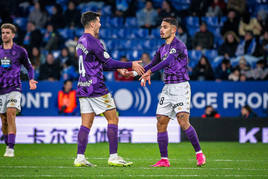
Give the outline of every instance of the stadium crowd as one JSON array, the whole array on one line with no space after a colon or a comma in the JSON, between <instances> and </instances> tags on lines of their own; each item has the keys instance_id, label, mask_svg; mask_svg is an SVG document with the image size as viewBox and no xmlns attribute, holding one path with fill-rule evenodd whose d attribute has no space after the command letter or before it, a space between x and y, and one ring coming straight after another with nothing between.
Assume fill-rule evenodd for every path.
<instances>
[{"instance_id":1,"label":"stadium crowd","mask_svg":"<svg viewBox=\"0 0 268 179\"><path fill-rule=\"evenodd\" d=\"M78 77L78 65L75 52L76 42L83 32L80 20L81 13L90 10L102 13L101 21L102 25L100 32L100 38L112 57L126 61L142 59L145 65L149 63L155 51L163 42L160 37L158 28L163 17L172 16L176 17L180 23L178 28L177 37L187 45L189 56L189 69L191 80L212 80L220 81L224 80L235 81L264 80L268 79L268 5L266 0L169 0L110 0L106 1L64 0L11 0L0 2L0 23L14 23L17 27L18 31L15 42L26 48L35 71L36 79L41 80L55 81L62 80L69 80L76 81ZM130 81L136 78L125 79L115 72L111 75L107 75L106 80L119 80ZM161 80L161 73L153 75L152 80Z\"/></svg>"}]
</instances>

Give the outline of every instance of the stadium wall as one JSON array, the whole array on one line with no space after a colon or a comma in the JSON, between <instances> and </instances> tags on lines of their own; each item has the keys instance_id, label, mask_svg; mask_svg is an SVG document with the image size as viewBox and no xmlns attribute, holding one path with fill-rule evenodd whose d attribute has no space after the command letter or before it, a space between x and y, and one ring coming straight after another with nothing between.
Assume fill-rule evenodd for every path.
<instances>
[{"instance_id":1,"label":"stadium wall","mask_svg":"<svg viewBox=\"0 0 268 179\"><path fill-rule=\"evenodd\" d=\"M191 117L200 117L204 112L205 105L211 105L219 112L222 117L239 117L241 107L247 104L257 113L259 117L268 117L268 82L191 82L192 95L191 112ZM163 86L163 82L153 81L151 86L141 87L139 82L108 82L106 83L115 100L120 116L154 116L158 101L158 97ZM22 107L22 111L21 115L26 116L55 116L59 115L57 108L57 97L58 91L62 89L63 83L61 82L39 82L37 91L30 91L28 83L23 83ZM77 115L79 115L79 108L78 111Z\"/></svg>"},{"instance_id":2,"label":"stadium wall","mask_svg":"<svg viewBox=\"0 0 268 179\"><path fill-rule=\"evenodd\" d=\"M191 123L195 128L199 136L200 141L231 141L243 143L258 143L256 142L268 143L268 119L258 118L249 121L245 121L238 118L205 119L203 118L191 118ZM17 132L16 143L48 143L77 143L77 137L81 121L80 117L57 117L53 116L49 117L40 116L30 117L32 116L24 117L19 116L16 120L17 126ZM135 117L120 117L118 136L119 134L119 142L124 143L157 143L156 117L147 117L137 116ZM107 133L107 123L104 117L97 116L95 120L89 136L89 143L93 143L108 142ZM188 140L180 128L176 120L171 120L168 127L169 143L179 143L182 141L188 141ZM0 143L4 143L3 137L0 137ZM1 131L0 136L2 136Z\"/></svg>"},{"instance_id":3,"label":"stadium wall","mask_svg":"<svg viewBox=\"0 0 268 179\"><path fill-rule=\"evenodd\" d=\"M268 118L256 118L248 120L243 120L239 118L222 118L218 119L210 118L206 119L202 118L191 118L191 123L195 128L198 134L200 141L237 141L241 143L258 143L256 142L268 143ZM182 131L181 140L183 141L187 141L187 139Z\"/></svg>"}]
</instances>

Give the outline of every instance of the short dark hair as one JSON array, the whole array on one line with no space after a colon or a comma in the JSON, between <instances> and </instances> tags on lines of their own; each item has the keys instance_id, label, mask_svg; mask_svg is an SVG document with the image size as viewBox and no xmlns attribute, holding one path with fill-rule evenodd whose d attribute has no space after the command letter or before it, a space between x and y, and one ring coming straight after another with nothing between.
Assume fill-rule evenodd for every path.
<instances>
[{"instance_id":1,"label":"short dark hair","mask_svg":"<svg viewBox=\"0 0 268 179\"><path fill-rule=\"evenodd\" d=\"M176 26L176 29L178 27L178 23L176 19L177 18L171 17L166 17L161 20L167 22L170 24Z\"/></svg>"},{"instance_id":2,"label":"short dark hair","mask_svg":"<svg viewBox=\"0 0 268 179\"><path fill-rule=\"evenodd\" d=\"M14 35L15 33L16 35L16 26L10 23L5 23L1 25L1 30L4 29L10 29Z\"/></svg>"},{"instance_id":3,"label":"short dark hair","mask_svg":"<svg viewBox=\"0 0 268 179\"><path fill-rule=\"evenodd\" d=\"M81 17L81 22L84 27L88 25L89 23L89 22L97 20L97 16L98 17L102 16L98 13L90 11L86 11L88 12L84 12Z\"/></svg>"},{"instance_id":4,"label":"short dark hair","mask_svg":"<svg viewBox=\"0 0 268 179\"><path fill-rule=\"evenodd\" d=\"M68 79L64 81L64 85L68 83L69 82L73 83L72 82L72 80Z\"/></svg>"}]
</instances>

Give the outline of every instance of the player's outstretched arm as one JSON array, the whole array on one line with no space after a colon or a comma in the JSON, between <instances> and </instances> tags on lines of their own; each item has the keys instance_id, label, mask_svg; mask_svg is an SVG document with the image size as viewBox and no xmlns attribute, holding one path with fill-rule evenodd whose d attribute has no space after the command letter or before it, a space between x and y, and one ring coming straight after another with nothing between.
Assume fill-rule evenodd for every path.
<instances>
[{"instance_id":1,"label":"player's outstretched arm","mask_svg":"<svg viewBox=\"0 0 268 179\"><path fill-rule=\"evenodd\" d=\"M143 62L140 60L138 61L133 61L132 64L132 69L135 71L140 75L144 74L144 70L145 72L144 68L139 64Z\"/></svg>"},{"instance_id":2,"label":"player's outstretched arm","mask_svg":"<svg viewBox=\"0 0 268 179\"><path fill-rule=\"evenodd\" d=\"M36 83L37 85L38 82L33 79L32 78L29 82L30 90L35 90L37 87Z\"/></svg>"}]
</instances>

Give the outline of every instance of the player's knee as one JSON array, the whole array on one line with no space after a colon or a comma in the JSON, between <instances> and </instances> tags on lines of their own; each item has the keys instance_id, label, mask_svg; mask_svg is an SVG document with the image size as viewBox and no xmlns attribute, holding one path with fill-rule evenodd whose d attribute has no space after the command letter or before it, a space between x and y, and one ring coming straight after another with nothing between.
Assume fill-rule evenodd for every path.
<instances>
[{"instance_id":1,"label":"player's knee","mask_svg":"<svg viewBox=\"0 0 268 179\"><path fill-rule=\"evenodd\" d=\"M167 129L168 123L164 121L158 120L157 125L158 132L165 132Z\"/></svg>"},{"instance_id":2,"label":"player's knee","mask_svg":"<svg viewBox=\"0 0 268 179\"><path fill-rule=\"evenodd\" d=\"M189 120L189 114L184 113L180 113L178 114L177 115L177 119L179 123L181 128L184 130L188 129L190 125Z\"/></svg>"},{"instance_id":3,"label":"player's knee","mask_svg":"<svg viewBox=\"0 0 268 179\"><path fill-rule=\"evenodd\" d=\"M116 116L112 118L110 118L108 119L108 123L111 124L118 124L118 120L119 120L117 116Z\"/></svg>"},{"instance_id":4,"label":"player's knee","mask_svg":"<svg viewBox=\"0 0 268 179\"><path fill-rule=\"evenodd\" d=\"M7 112L7 121L11 121L11 120L15 119L16 115L17 114L13 112L9 112L8 114Z\"/></svg>"}]
</instances>

